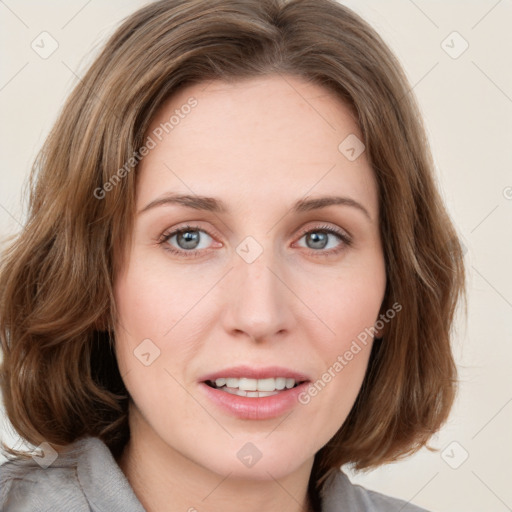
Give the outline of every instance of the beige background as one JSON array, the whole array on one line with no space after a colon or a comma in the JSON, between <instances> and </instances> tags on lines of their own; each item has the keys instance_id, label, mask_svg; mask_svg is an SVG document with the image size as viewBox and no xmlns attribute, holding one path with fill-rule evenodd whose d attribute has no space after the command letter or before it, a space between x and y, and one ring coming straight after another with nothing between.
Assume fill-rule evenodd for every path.
<instances>
[{"instance_id":1,"label":"beige background","mask_svg":"<svg viewBox=\"0 0 512 512\"><path fill-rule=\"evenodd\" d=\"M409 500L434 512L512 511L512 437L512 383L509 367L512 357L512 276L508 269L512 258L512 160L511 156L512 124L512 5L510 1L484 0L478 1L376 0L343 2L367 19L391 46L403 64L424 115L434 153L443 195L467 249L469 308L467 325L460 316L454 338L454 347L460 371L460 393L449 422L432 441L438 452L424 450L409 459L363 475L353 475L353 480L369 488ZM0 236L15 233L24 219L23 188L32 162L65 99L95 53L122 18L146 2L139 0L76 0L41 2L34 0L0 1L0 105L1 117ZM45 60L30 47L44 30L59 44L57 50ZM17 442L4 419L0 435L11 444ZM51 48L48 35L45 46Z\"/></svg>"}]
</instances>

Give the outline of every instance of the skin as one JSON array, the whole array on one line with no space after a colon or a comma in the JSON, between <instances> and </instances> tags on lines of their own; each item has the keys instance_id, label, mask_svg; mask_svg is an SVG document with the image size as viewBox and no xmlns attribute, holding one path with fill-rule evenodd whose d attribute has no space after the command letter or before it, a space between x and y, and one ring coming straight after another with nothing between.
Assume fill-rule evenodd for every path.
<instances>
[{"instance_id":1,"label":"skin","mask_svg":"<svg viewBox=\"0 0 512 512\"><path fill-rule=\"evenodd\" d=\"M148 135L193 96L199 102L140 163L138 171L137 211L169 192L210 196L223 200L231 211L224 213L197 210L178 204L159 205L136 216L132 239L126 248L124 264L114 284L119 317L116 332L116 350L121 374L131 397L130 414L131 439L118 462L147 511L308 511L307 485L315 453L335 434L347 417L359 391L370 355L371 341L306 405L298 404L281 417L268 420L241 420L218 408L201 393L199 379L207 373L242 364L257 366L281 365L318 379L350 346L357 335L377 321L386 285L384 257L379 232L377 184L365 153L351 162L337 148L350 133L363 139L351 110L327 89L292 76L272 75L228 83L216 81L194 85L180 91L161 107L148 130ZM298 199L335 194L352 198L367 210L369 217L356 207L338 204L298 214L290 210ZM198 227L200 257L170 254L165 246L186 252L188 245L176 237L159 244L162 236L188 223ZM320 248L302 228L317 234L325 226L339 229L352 236L350 245L330 234L326 248ZM133 354L142 340L150 338L161 354L147 367ZM263 253L249 264L235 250L248 235L260 243ZM263 454L252 468L241 463L236 453L249 441Z\"/></svg>"}]
</instances>

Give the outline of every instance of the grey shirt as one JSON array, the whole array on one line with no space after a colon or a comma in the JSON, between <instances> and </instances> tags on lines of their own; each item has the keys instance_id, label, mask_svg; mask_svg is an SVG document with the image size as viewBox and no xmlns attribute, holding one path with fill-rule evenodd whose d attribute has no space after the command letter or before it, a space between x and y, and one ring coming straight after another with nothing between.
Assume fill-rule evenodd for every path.
<instances>
[{"instance_id":1,"label":"grey shirt","mask_svg":"<svg viewBox=\"0 0 512 512\"><path fill-rule=\"evenodd\" d=\"M31 459L26 461L9 461L0 466L0 512L145 512L124 474L116 462L107 446L99 438L87 437L73 443L65 454L61 454L49 467L43 468ZM351 483L347 476L341 471L334 475L325 483L322 494L322 512L428 512L401 500L392 498Z\"/></svg>"}]
</instances>

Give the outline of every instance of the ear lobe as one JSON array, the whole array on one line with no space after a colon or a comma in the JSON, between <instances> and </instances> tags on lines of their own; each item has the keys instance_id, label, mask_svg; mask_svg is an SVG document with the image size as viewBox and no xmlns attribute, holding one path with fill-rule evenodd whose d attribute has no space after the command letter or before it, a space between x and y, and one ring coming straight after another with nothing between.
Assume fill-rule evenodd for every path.
<instances>
[{"instance_id":1,"label":"ear lobe","mask_svg":"<svg viewBox=\"0 0 512 512\"><path fill-rule=\"evenodd\" d=\"M384 326L382 329L376 329L374 336L374 339L381 339L385 337L388 331L388 325L386 322Z\"/></svg>"},{"instance_id":2,"label":"ear lobe","mask_svg":"<svg viewBox=\"0 0 512 512\"><path fill-rule=\"evenodd\" d=\"M380 326L383 323L384 323L384 326L380 329L375 326L375 338L384 338L388 330L388 324L384 322L382 322L380 322L376 324Z\"/></svg>"},{"instance_id":3,"label":"ear lobe","mask_svg":"<svg viewBox=\"0 0 512 512\"><path fill-rule=\"evenodd\" d=\"M374 325L375 331L374 338L382 339L383 338L388 334L389 330L389 320L384 313L380 313L379 316Z\"/></svg>"}]
</instances>

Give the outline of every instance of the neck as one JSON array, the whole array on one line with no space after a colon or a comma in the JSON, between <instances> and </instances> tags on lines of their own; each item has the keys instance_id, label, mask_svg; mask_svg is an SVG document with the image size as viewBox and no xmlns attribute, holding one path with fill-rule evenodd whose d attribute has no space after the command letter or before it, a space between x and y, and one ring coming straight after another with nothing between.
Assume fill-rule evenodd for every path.
<instances>
[{"instance_id":1,"label":"neck","mask_svg":"<svg viewBox=\"0 0 512 512\"><path fill-rule=\"evenodd\" d=\"M167 444L153 432L137 424L131 413L130 422L131 437L117 461L139 500L147 512L159 512L181 510L191 512L200 512L204 510L211 512L233 512L241 510L248 512L259 512L263 510L270 512L286 510L290 512L314 512L308 498L308 486L313 460L308 460L294 472L279 479L272 477L262 480L235 477L230 473L223 475L210 470L185 456Z\"/></svg>"}]
</instances>

